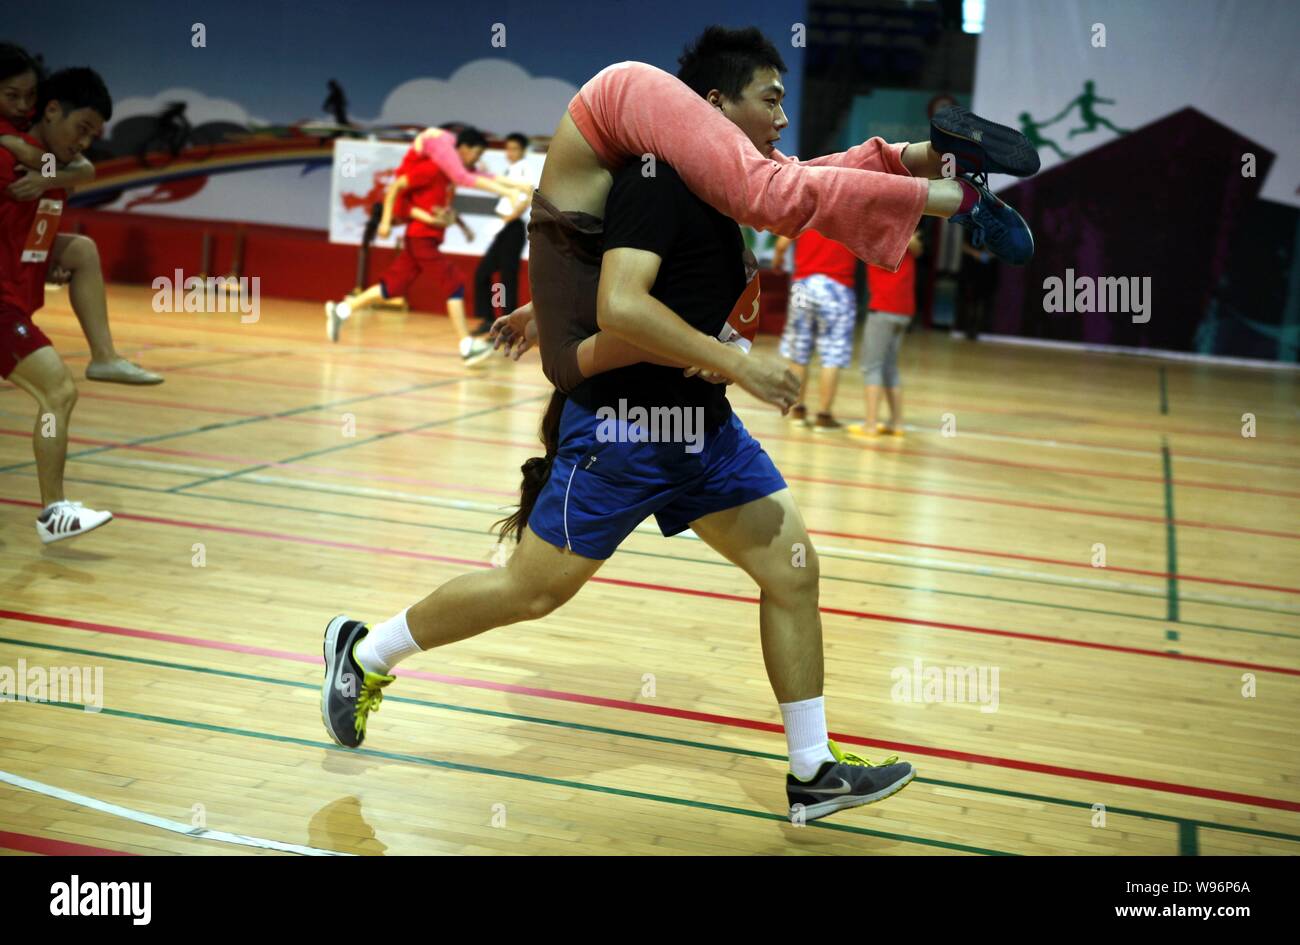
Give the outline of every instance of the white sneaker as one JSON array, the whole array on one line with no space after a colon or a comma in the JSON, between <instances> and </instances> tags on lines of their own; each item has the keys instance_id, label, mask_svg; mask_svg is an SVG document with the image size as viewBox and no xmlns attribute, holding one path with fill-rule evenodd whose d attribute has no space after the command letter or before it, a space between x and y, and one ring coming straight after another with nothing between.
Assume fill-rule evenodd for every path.
<instances>
[{"instance_id":1,"label":"white sneaker","mask_svg":"<svg viewBox=\"0 0 1300 945\"><path fill-rule=\"evenodd\" d=\"M85 508L81 503L64 500L53 503L44 509L36 522L36 529L43 543L47 544L80 535L95 529L112 520L112 513Z\"/></svg>"},{"instance_id":2,"label":"white sneaker","mask_svg":"<svg viewBox=\"0 0 1300 945\"><path fill-rule=\"evenodd\" d=\"M335 302L331 301L325 303L325 311L327 322L327 336L331 342L338 342L341 325L344 319L339 316L337 312L337 306Z\"/></svg>"},{"instance_id":3,"label":"white sneaker","mask_svg":"<svg viewBox=\"0 0 1300 945\"><path fill-rule=\"evenodd\" d=\"M467 367L474 366L482 362L492 354L493 348L481 338L464 338L460 343L460 351L463 363Z\"/></svg>"}]
</instances>

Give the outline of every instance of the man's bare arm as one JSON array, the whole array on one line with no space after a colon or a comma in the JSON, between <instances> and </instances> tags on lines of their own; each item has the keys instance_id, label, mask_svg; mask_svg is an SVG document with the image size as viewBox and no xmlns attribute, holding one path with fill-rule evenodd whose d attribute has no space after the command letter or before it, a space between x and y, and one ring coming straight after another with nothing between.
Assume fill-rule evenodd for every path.
<instances>
[{"instance_id":1,"label":"man's bare arm","mask_svg":"<svg viewBox=\"0 0 1300 945\"><path fill-rule=\"evenodd\" d=\"M597 322L602 330L673 365L695 365L729 377L739 370L745 355L733 347L721 345L688 324L669 308L650 294L662 260L655 254L644 250L622 247L604 252L597 301Z\"/></svg>"},{"instance_id":2,"label":"man's bare arm","mask_svg":"<svg viewBox=\"0 0 1300 945\"><path fill-rule=\"evenodd\" d=\"M588 377L633 364L645 362L664 366L685 368L689 365L647 351L608 331L601 331L581 341L577 350L579 368L584 376Z\"/></svg>"}]
</instances>

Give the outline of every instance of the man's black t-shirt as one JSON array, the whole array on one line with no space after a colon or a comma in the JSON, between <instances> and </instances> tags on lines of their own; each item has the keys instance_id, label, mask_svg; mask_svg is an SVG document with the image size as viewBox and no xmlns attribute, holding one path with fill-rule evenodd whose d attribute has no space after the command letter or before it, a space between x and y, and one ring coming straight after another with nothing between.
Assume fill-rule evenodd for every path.
<instances>
[{"instance_id":1,"label":"man's black t-shirt","mask_svg":"<svg viewBox=\"0 0 1300 945\"><path fill-rule=\"evenodd\" d=\"M693 195L670 166L657 162L654 176L643 176L641 162L632 162L615 174L605 209L604 250L627 247L652 252L663 260L650 294L695 328L711 336L717 336L746 287L745 245L738 225ZM683 376L684 369L641 363L598 374L574 388L569 397L593 412L603 406L618 410L622 398L629 409L639 406L649 410L656 407L704 408L705 430L711 432L732 415L723 385Z\"/></svg>"}]
</instances>

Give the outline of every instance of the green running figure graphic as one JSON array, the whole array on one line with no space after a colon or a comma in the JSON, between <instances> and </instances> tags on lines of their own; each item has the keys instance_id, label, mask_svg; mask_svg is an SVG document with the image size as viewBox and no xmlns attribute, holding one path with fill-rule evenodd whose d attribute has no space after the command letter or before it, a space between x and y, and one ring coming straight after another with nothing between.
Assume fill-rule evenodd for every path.
<instances>
[{"instance_id":1,"label":"green running figure graphic","mask_svg":"<svg viewBox=\"0 0 1300 945\"><path fill-rule=\"evenodd\" d=\"M1054 150L1062 160L1068 159L1072 155L1063 151L1054 141L1044 138L1038 133L1039 129L1047 127L1064 116L1065 112L1063 112L1050 121L1035 123L1028 112L1022 112L1019 117L1021 133L1025 136L1033 147L1040 150L1045 147L1049 147Z\"/></svg>"},{"instance_id":2,"label":"green running figure graphic","mask_svg":"<svg viewBox=\"0 0 1300 945\"><path fill-rule=\"evenodd\" d=\"M1084 92L1067 106L1066 112L1077 103L1080 108L1081 118L1085 123L1085 127L1072 129L1067 137L1072 138L1077 134L1094 131L1100 123L1118 134L1127 134L1130 130L1118 128L1105 118L1096 114L1093 110L1093 104L1115 104L1114 100L1103 99L1095 95L1093 81L1087 80L1084 84Z\"/></svg>"}]
</instances>

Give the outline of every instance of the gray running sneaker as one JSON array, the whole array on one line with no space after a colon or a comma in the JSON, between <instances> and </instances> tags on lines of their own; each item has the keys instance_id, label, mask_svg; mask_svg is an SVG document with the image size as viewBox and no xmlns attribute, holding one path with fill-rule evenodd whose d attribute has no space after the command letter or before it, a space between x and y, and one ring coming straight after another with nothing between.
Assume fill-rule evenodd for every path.
<instances>
[{"instance_id":1,"label":"gray running sneaker","mask_svg":"<svg viewBox=\"0 0 1300 945\"><path fill-rule=\"evenodd\" d=\"M362 622L340 615L330 621L325 631L323 648L325 663L325 675L322 687L321 704L322 720L333 741L343 747L356 748L364 741L367 718L370 712L377 711L383 697L382 690L394 681L395 677L366 672L357 661L353 652L356 645L371 629Z\"/></svg>"},{"instance_id":2,"label":"gray running sneaker","mask_svg":"<svg viewBox=\"0 0 1300 945\"><path fill-rule=\"evenodd\" d=\"M835 761L826 761L811 780L801 781L792 773L787 773L787 792L792 822L807 822L824 817L843 809L874 803L895 794L912 781L916 773L911 763L898 763L895 755L878 766L858 756L842 751L834 741L827 742Z\"/></svg>"}]
</instances>

